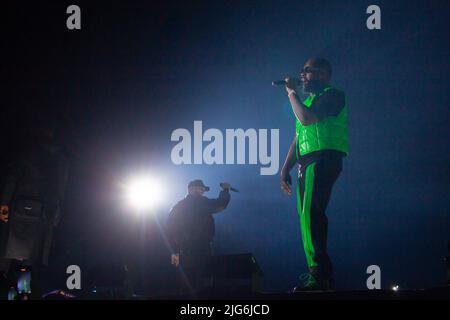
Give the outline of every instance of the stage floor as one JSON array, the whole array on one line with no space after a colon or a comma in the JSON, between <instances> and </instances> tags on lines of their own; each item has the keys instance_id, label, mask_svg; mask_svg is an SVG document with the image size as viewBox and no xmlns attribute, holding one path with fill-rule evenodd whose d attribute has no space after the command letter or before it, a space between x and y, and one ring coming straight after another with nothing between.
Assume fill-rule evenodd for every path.
<instances>
[{"instance_id":1,"label":"stage floor","mask_svg":"<svg viewBox=\"0 0 450 320\"><path fill-rule=\"evenodd\" d=\"M433 299L446 300L450 300L450 287L441 287L437 288L408 290L377 290L343 291L304 292L298 293L278 293L260 292L256 293L206 292L200 293L196 295L171 295L147 297L137 297L138 299L163 300L429 300Z\"/></svg>"}]
</instances>

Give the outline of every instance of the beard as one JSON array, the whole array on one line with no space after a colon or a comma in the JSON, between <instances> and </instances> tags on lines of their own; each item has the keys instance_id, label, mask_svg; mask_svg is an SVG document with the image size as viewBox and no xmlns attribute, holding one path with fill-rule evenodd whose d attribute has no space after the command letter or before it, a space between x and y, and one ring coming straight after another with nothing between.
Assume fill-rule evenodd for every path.
<instances>
[{"instance_id":1,"label":"beard","mask_svg":"<svg viewBox=\"0 0 450 320\"><path fill-rule=\"evenodd\" d=\"M303 91L305 94L314 93L319 91L324 88L325 84L325 82L321 80L311 80L307 81L307 80L302 82L302 87Z\"/></svg>"}]
</instances>

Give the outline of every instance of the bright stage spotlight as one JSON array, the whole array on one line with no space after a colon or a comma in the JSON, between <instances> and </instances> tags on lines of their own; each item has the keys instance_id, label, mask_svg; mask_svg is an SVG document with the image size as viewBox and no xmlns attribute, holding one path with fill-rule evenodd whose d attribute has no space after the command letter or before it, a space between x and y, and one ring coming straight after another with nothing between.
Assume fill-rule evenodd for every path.
<instances>
[{"instance_id":1,"label":"bright stage spotlight","mask_svg":"<svg viewBox=\"0 0 450 320\"><path fill-rule=\"evenodd\" d=\"M127 199L129 204L140 211L155 208L162 201L164 194L162 185L154 178L146 177L141 177L135 179L131 181L127 187Z\"/></svg>"}]
</instances>

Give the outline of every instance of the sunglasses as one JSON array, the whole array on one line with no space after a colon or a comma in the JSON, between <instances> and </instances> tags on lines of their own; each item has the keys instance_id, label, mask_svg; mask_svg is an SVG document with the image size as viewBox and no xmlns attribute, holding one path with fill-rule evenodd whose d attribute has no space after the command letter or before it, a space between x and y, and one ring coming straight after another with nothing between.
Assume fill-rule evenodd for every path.
<instances>
[{"instance_id":1,"label":"sunglasses","mask_svg":"<svg viewBox=\"0 0 450 320\"><path fill-rule=\"evenodd\" d=\"M300 70L300 74L303 74L317 72L322 71L322 69L321 68L311 67L307 66L309 67L304 68Z\"/></svg>"}]
</instances>

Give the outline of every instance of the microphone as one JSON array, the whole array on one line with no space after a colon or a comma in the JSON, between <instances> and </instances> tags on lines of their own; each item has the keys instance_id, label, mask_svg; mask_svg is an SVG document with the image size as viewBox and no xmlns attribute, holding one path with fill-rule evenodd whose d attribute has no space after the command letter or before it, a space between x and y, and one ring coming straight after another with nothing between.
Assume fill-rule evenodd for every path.
<instances>
[{"instance_id":1,"label":"microphone","mask_svg":"<svg viewBox=\"0 0 450 320\"><path fill-rule=\"evenodd\" d=\"M275 80L277 81L272 81L272 85L275 86L281 86L286 85L286 81L284 80Z\"/></svg>"},{"instance_id":2,"label":"microphone","mask_svg":"<svg viewBox=\"0 0 450 320\"><path fill-rule=\"evenodd\" d=\"M272 81L272 85L275 86L283 86L287 84L288 83L284 80L274 80L276 81ZM301 84L301 80L297 78L290 78L290 82L295 81L297 85L300 85Z\"/></svg>"},{"instance_id":3,"label":"microphone","mask_svg":"<svg viewBox=\"0 0 450 320\"><path fill-rule=\"evenodd\" d=\"M231 187L230 186L229 190L235 192L240 192L238 189ZM220 183L220 187L224 188L222 187L226 185L224 183Z\"/></svg>"}]
</instances>

